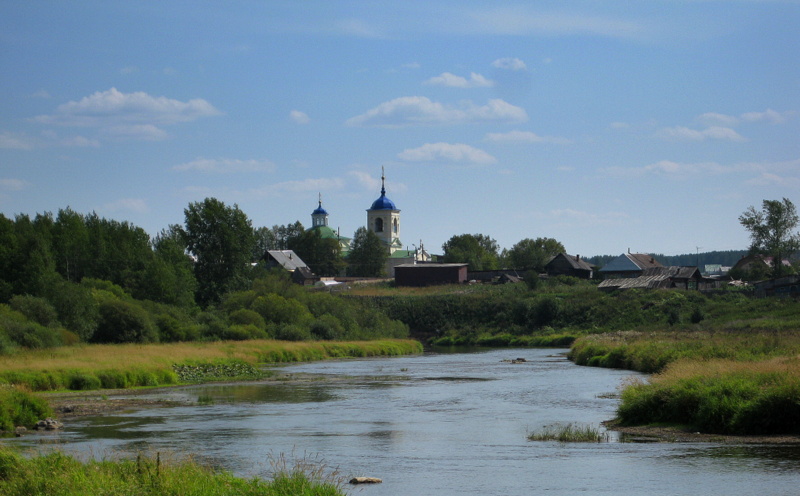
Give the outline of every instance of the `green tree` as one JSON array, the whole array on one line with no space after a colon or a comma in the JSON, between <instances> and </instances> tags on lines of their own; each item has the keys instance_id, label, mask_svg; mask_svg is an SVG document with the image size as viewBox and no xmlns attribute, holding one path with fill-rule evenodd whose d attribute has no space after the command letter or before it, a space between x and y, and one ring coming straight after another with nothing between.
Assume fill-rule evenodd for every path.
<instances>
[{"instance_id":1,"label":"green tree","mask_svg":"<svg viewBox=\"0 0 800 496\"><path fill-rule=\"evenodd\" d=\"M271 228L274 238L274 244L272 249L281 250L291 249L289 247L290 240L298 237L306 231L304 227L300 221L296 221L295 223L284 225L286 226L279 225L275 225Z\"/></svg>"},{"instance_id":2,"label":"green tree","mask_svg":"<svg viewBox=\"0 0 800 496\"><path fill-rule=\"evenodd\" d=\"M272 229L265 227L260 227L255 229L254 230L254 246L251 258L251 262L258 262L268 250L274 250L278 249L278 242L274 228Z\"/></svg>"},{"instance_id":3,"label":"green tree","mask_svg":"<svg viewBox=\"0 0 800 496\"><path fill-rule=\"evenodd\" d=\"M185 216L184 241L189 252L195 257L194 272L198 283L197 300L200 305L205 306L218 302L225 292L241 288L246 283L253 243L253 230L250 220L236 205L229 207L215 198L207 198L202 202L191 203L184 211Z\"/></svg>"},{"instance_id":4,"label":"green tree","mask_svg":"<svg viewBox=\"0 0 800 496\"><path fill-rule=\"evenodd\" d=\"M69 208L59 210L52 229L53 241L53 252L56 262L56 269L68 282L80 282L84 274L87 264L91 257L90 250L89 234L83 216Z\"/></svg>"},{"instance_id":5,"label":"green tree","mask_svg":"<svg viewBox=\"0 0 800 496\"><path fill-rule=\"evenodd\" d=\"M760 211L751 206L738 218L740 222L750 234L751 243L750 250L754 253L759 253L772 258L772 277L778 277L787 272L788 268L783 265L783 260L792 257L800 248L800 235L796 231L800 218L793 203L785 197L781 200L764 200Z\"/></svg>"},{"instance_id":6,"label":"green tree","mask_svg":"<svg viewBox=\"0 0 800 496\"><path fill-rule=\"evenodd\" d=\"M323 238L319 230L309 230L288 240L288 248L294 251L309 267L315 274L323 276L334 276L339 275L344 266L344 262L341 256L341 248L337 239L331 238Z\"/></svg>"},{"instance_id":7,"label":"green tree","mask_svg":"<svg viewBox=\"0 0 800 496\"><path fill-rule=\"evenodd\" d=\"M548 261L554 256L565 251L564 246L556 240L551 238L541 237L534 239L527 238L518 242L505 254L508 263L511 268L523 270L534 270L541 273Z\"/></svg>"},{"instance_id":8,"label":"green tree","mask_svg":"<svg viewBox=\"0 0 800 496\"><path fill-rule=\"evenodd\" d=\"M348 265L347 270L348 275L352 276L371 277L379 277L383 275L384 271L384 267L388 258L388 252L387 248L380 239L373 231L369 230L364 227L359 227L353 236L352 245L347 258Z\"/></svg>"},{"instance_id":9,"label":"green tree","mask_svg":"<svg viewBox=\"0 0 800 496\"><path fill-rule=\"evenodd\" d=\"M445 263L468 263L470 271L487 270L492 270L498 268L498 247L496 241L490 237L482 234L463 234L453 236L446 242L442 246L444 253L443 259Z\"/></svg>"}]
</instances>

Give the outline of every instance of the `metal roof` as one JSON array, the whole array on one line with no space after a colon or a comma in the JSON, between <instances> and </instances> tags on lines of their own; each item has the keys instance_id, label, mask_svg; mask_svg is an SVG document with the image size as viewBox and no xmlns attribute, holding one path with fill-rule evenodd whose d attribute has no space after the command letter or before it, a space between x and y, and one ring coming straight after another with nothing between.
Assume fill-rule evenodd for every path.
<instances>
[{"instance_id":1,"label":"metal roof","mask_svg":"<svg viewBox=\"0 0 800 496\"><path fill-rule=\"evenodd\" d=\"M267 252L268 256L285 269L291 271L302 268L308 269L307 264L291 250L268 250Z\"/></svg>"}]
</instances>

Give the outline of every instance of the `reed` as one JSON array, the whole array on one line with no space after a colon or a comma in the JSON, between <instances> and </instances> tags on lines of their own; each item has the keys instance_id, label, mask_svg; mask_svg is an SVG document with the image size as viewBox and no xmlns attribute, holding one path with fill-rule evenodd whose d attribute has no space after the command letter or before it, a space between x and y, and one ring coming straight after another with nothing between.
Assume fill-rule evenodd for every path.
<instances>
[{"instance_id":1,"label":"reed","mask_svg":"<svg viewBox=\"0 0 800 496\"><path fill-rule=\"evenodd\" d=\"M583 424L576 425L568 422L568 424L555 424L546 426L539 430L529 434L528 439L532 441L557 441L563 443L573 442L596 443L609 441L609 435L598 428L591 425Z\"/></svg>"},{"instance_id":2,"label":"reed","mask_svg":"<svg viewBox=\"0 0 800 496\"><path fill-rule=\"evenodd\" d=\"M40 420L53 415L52 410L43 399L35 396L23 388L4 386L0 386L0 432L11 435L14 431L15 427L20 426L31 428ZM0 472L0 478L2 478L2 472Z\"/></svg>"},{"instance_id":3,"label":"reed","mask_svg":"<svg viewBox=\"0 0 800 496\"><path fill-rule=\"evenodd\" d=\"M274 473L270 480L257 478L238 478L227 472L214 470L191 458L173 460L159 455L153 457L139 456L136 460L94 461L82 462L73 457L57 452L39 456L25 457L11 451L7 448L0 448L0 494L11 496L72 496L96 494L135 494L141 496L158 496L166 494L202 496L229 496L238 495L261 496L344 496L340 483L333 479L319 477L317 472L295 467Z\"/></svg>"}]
</instances>

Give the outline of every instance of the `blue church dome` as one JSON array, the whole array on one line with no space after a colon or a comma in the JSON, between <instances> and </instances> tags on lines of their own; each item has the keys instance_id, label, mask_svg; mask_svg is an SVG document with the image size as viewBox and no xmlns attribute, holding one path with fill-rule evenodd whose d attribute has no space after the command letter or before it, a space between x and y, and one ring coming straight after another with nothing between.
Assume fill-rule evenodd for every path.
<instances>
[{"instance_id":1,"label":"blue church dome","mask_svg":"<svg viewBox=\"0 0 800 496\"><path fill-rule=\"evenodd\" d=\"M312 212L312 215L328 215L328 212L320 205L319 207Z\"/></svg>"},{"instance_id":2,"label":"blue church dome","mask_svg":"<svg viewBox=\"0 0 800 496\"><path fill-rule=\"evenodd\" d=\"M378 199L374 201L370 209L371 210L397 210L396 206L391 200L386 197L385 186L385 175L382 169L382 180L381 195Z\"/></svg>"},{"instance_id":3,"label":"blue church dome","mask_svg":"<svg viewBox=\"0 0 800 496\"><path fill-rule=\"evenodd\" d=\"M390 199L386 197L384 192L382 192L381 196L376 200L373 203L370 210L397 210L396 206Z\"/></svg>"}]
</instances>

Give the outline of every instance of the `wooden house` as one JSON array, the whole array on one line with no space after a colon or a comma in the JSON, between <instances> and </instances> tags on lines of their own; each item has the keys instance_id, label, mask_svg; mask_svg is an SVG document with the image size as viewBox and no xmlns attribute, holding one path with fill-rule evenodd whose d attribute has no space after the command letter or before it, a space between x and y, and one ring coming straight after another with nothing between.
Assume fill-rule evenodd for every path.
<instances>
[{"instance_id":1,"label":"wooden house","mask_svg":"<svg viewBox=\"0 0 800 496\"><path fill-rule=\"evenodd\" d=\"M395 267L395 282L397 286L424 286L446 284L458 284L467 282L467 270L468 264L464 263L427 263L423 264L403 264Z\"/></svg>"},{"instance_id":2,"label":"wooden house","mask_svg":"<svg viewBox=\"0 0 800 496\"><path fill-rule=\"evenodd\" d=\"M632 278L641 276L646 269L655 268L662 268L663 266L649 254L636 254L629 251L612 260L598 271L604 279L621 278Z\"/></svg>"},{"instance_id":3,"label":"wooden house","mask_svg":"<svg viewBox=\"0 0 800 496\"><path fill-rule=\"evenodd\" d=\"M593 266L588 263L584 260L580 258L580 255L573 256L565 253L559 253L548 262L545 266L545 272L551 276L564 275L586 279L591 279L593 275Z\"/></svg>"}]
</instances>

